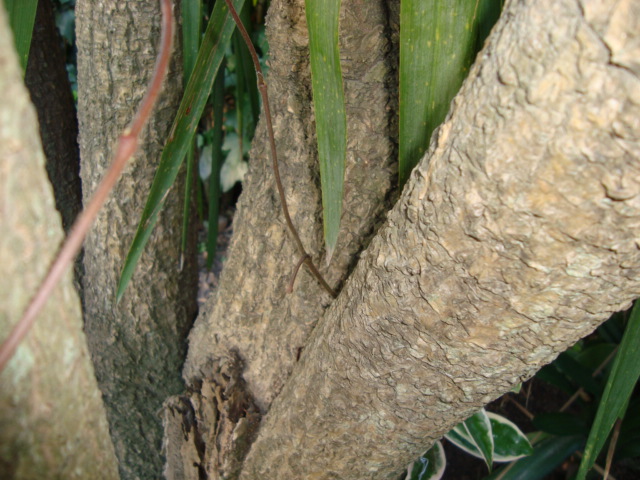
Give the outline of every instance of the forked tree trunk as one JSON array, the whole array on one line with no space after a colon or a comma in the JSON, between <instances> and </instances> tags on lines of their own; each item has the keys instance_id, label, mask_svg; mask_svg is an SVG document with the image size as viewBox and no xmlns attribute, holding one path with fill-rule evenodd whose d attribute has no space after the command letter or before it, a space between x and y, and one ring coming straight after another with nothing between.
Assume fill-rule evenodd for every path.
<instances>
[{"instance_id":1,"label":"forked tree trunk","mask_svg":"<svg viewBox=\"0 0 640 480\"><path fill-rule=\"evenodd\" d=\"M638 55L640 4L634 1L527 0L510 2L481 57L465 83L427 156L413 173L404 194L361 259L342 292L315 329L295 370L268 413L244 466L242 479L332 479L395 478L404 466L465 417L527 378L640 294L640 122L640 65Z\"/></svg>"},{"instance_id":2,"label":"forked tree trunk","mask_svg":"<svg viewBox=\"0 0 640 480\"><path fill-rule=\"evenodd\" d=\"M170 405L167 415L168 445L182 433L174 452L183 455L182 466L169 463L170 478L197 478L199 467L213 478L240 475L247 479L329 479L394 478L401 469L455 424L524 379L640 294L638 236L640 212L638 99L640 67L632 41L639 35L637 1L521 0L508 3L505 12L422 163L414 173L404 193L308 341L301 329L295 337L270 335L271 324L279 325L284 317L314 324L320 305L311 293L297 293L303 314L269 291L284 292L286 278L274 289L269 281L286 273L288 245L281 222L269 223L262 219L276 209L259 196L258 181L250 177L242 204L247 206L238 217L238 230L217 298L198 323L186 375L195 391ZM271 35L287 34L291 45L305 44L298 4L273 2ZM273 69L270 76L275 104L283 106L296 87L297 62L287 70L278 48L272 48ZM282 107L274 120L283 126L279 149L293 152L306 151L294 128L296 103L288 111ZM280 392L285 373L272 373L287 362L258 363L255 358L288 358L295 369ZM366 124L387 117L389 112L373 103L361 121ZM252 448L236 440L254 440L262 410L270 406ZM297 365L292 353L305 346ZM253 234L243 233L244 223L254 228ZM342 8L363 5L355 0ZM275 263L279 270L262 267ZM310 203L308 197L292 201Z\"/></svg>"},{"instance_id":3,"label":"forked tree trunk","mask_svg":"<svg viewBox=\"0 0 640 480\"><path fill-rule=\"evenodd\" d=\"M170 478L198 478L198 464L211 473L216 462L223 462L219 469L229 474L238 468L261 412L266 411L288 377L312 328L330 301L330 297L310 274L302 269L292 294L285 293L298 257L284 220L274 182L265 128L262 122L256 136L249 172L243 183L243 192L234 221L234 238L222 276L219 291L207 304L189 338L190 348L184 375L190 387L187 396L171 399L166 414L166 434L167 471ZM340 286L384 212L390 207L389 196L395 185L394 135L397 128L393 107L395 103L397 54L391 32L397 31L398 1L346 2L341 13L341 49L348 131L348 146L341 236L329 267L323 252L321 204L309 67L308 41L303 0L278 0L271 3L267 20L270 49L268 82L281 172L292 217L309 252L332 286ZM252 411L246 432L233 441L237 404ZM187 444L183 444L185 420L191 432ZM215 391L226 388L231 401L222 394L217 402ZM199 450L200 436L207 446L206 451ZM225 440L212 440L218 431ZM197 425L189 421L197 417Z\"/></svg>"},{"instance_id":4,"label":"forked tree trunk","mask_svg":"<svg viewBox=\"0 0 640 480\"><path fill-rule=\"evenodd\" d=\"M68 273L40 314L33 328L0 374L0 478L7 480L32 480L49 478L114 480L118 478L115 454L109 435L105 412L82 330L82 317L79 300L73 287L72 274ZM47 270L64 236L60 217L56 211L52 190L45 171L45 162L39 137L37 118L24 85L3 5L0 3L0 190L0 262L2 274L0 278L0 343L4 340L23 312Z\"/></svg>"},{"instance_id":5,"label":"forked tree trunk","mask_svg":"<svg viewBox=\"0 0 640 480\"><path fill-rule=\"evenodd\" d=\"M180 240L184 175L169 195L157 226L122 301L115 305L116 287L174 116L181 96L182 86L178 36L176 34L171 68L161 96L148 126L144 129L138 150L99 216L85 243L85 312L86 330L99 384L104 395L108 416L123 479L155 479L160 476L163 462L160 454L162 430L158 412L165 398L182 390L181 370L186 352L186 336L194 320L197 274L195 270L193 236L181 271ZM158 0L128 1L78 0L76 8L78 56L78 101L83 186L85 201L92 194L110 162L116 140L131 120L145 91L152 72L158 46L160 13Z\"/></svg>"}]
</instances>

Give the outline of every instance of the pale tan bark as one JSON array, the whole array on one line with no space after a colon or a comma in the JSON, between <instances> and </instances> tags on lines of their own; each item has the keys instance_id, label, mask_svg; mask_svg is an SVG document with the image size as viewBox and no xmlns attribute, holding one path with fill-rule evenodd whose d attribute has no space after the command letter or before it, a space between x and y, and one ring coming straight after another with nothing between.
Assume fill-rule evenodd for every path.
<instances>
[{"instance_id":1,"label":"pale tan bark","mask_svg":"<svg viewBox=\"0 0 640 480\"><path fill-rule=\"evenodd\" d=\"M308 251L331 285L339 288L355 262L355 256L373 232L375 223L391 205L385 202L396 181L392 138L395 134L394 99L394 50L389 41L390 22L396 15L387 11L385 2L345 2L341 14L341 52L348 130L344 209L337 248L327 268L323 249L321 204L312 103L307 32L303 0L278 0L271 3L267 20L270 49L268 84L281 172L292 218ZM231 350L237 350L245 363L245 379L260 409L266 409L282 387L311 329L330 301L330 297L303 267L292 294L286 293L298 255L285 223L275 185L263 121L257 133L248 174L243 183L243 192L234 221L234 237L217 294L200 314L189 340L190 344L185 376L191 383L202 377L208 362L225 356Z\"/></svg>"},{"instance_id":2,"label":"pale tan bark","mask_svg":"<svg viewBox=\"0 0 640 480\"><path fill-rule=\"evenodd\" d=\"M25 480L49 478L80 479L118 479L117 464L108 429L104 408L94 375L83 332L80 304L68 272L38 318L35 325L0 375L0 478ZM0 203L0 262L2 269L0 280L0 341L4 340L11 328L21 315L56 253L63 238L61 219L55 208L52 188L47 179L35 112L23 83L3 5L0 4Z\"/></svg>"},{"instance_id":3,"label":"pale tan bark","mask_svg":"<svg viewBox=\"0 0 640 480\"><path fill-rule=\"evenodd\" d=\"M180 392L183 387L180 373L186 352L186 336L194 320L197 276L195 269L193 234L183 260L180 251L184 175L180 176L169 195L150 241L143 254L129 287L120 303L115 305L115 295L123 264L138 224L167 136L181 97L182 83L179 35L175 36L172 63L162 94L140 139L140 146L96 221L85 243L85 314L86 330L99 384L104 396L122 478L159 478L162 467L161 445L162 431L158 410L167 396ZM158 0L128 1L78 0L76 8L78 55L78 102L83 191L86 201L94 190L111 160L116 140L133 117L153 71L159 41L160 13Z\"/></svg>"},{"instance_id":4,"label":"pale tan bark","mask_svg":"<svg viewBox=\"0 0 640 480\"><path fill-rule=\"evenodd\" d=\"M489 43L453 105L452 111L386 222L360 260L339 298L332 304L312 334L298 365L272 406L245 462L241 479L334 479L395 478L403 467L458 422L533 373L618 310L626 308L640 293L640 52L637 41L640 31L640 3L633 1L522 0L509 3Z\"/></svg>"},{"instance_id":5,"label":"pale tan bark","mask_svg":"<svg viewBox=\"0 0 640 480\"><path fill-rule=\"evenodd\" d=\"M234 225L234 236L216 296L210 299L189 337L189 355L184 372L189 387L186 396L169 400L165 413L166 476L171 479L198 478L204 471L213 478L232 476L240 466L261 417L284 384L312 329L331 299L310 274L302 269L292 294L285 293L298 257L286 226L274 182L265 129L262 123L258 130ZM348 145L343 214L338 246L328 267L323 251L321 205L313 115L304 0L278 0L271 3L267 21L270 50L268 82L281 172L291 214L305 245L332 286L339 287L355 263L358 253L373 233L377 222L390 206L389 197L396 183L394 146L395 124L395 69L397 49L392 46L398 2L375 1L344 2L341 14L341 52L348 130Z\"/></svg>"}]
</instances>

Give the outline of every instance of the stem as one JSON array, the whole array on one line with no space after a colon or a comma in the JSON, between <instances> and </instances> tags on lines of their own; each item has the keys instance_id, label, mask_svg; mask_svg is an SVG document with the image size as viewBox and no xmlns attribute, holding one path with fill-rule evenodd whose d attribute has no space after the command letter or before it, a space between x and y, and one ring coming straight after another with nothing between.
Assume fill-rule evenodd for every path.
<instances>
[{"instance_id":1,"label":"stem","mask_svg":"<svg viewBox=\"0 0 640 480\"><path fill-rule=\"evenodd\" d=\"M162 25L160 47L153 76L146 93L133 120L120 137L112 164L96 190L91 200L75 221L67 238L36 293L20 319L0 347L0 372L2 370L33 325L38 314L45 305L53 290L79 251L90 228L129 159L137 149L139 135L150 115L161 89L169 64L173 34L173 18L170 0L160 0L162 12Z\"/></svg>"},{"instance_id":2,"label":"stem","mask_svg":"<svg viewBox=\"0 0 640 480\"><path fill-rule=\"evenodd\" d=\"M234 7L231 0L225 0L231 14L249 50L253 61L257 76L258 84L258 88L261 94L267 127L273 168L277 188L284 217L300 255L304 259L302 263L306 265L321 285L333 298L337 298L337 293L330 287L314 264L306 250L291 219L280 175L274 136L266 82L264 78L257 54L249 36ZM292 280L294 281L299 266L297 266Z\"/></svg>"}]
</instances>

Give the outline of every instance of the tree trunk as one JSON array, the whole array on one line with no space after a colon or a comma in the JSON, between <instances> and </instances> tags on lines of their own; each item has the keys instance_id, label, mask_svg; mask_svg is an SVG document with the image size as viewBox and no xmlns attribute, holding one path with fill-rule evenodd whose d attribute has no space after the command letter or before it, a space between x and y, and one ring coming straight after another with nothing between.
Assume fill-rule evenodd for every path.
<instances>
[{"instance_id":1,"label":"tree trunk","mask_svg":"<svg viewBox=\"0 0 640 480\"><path fill-rule=\"evenodd\" d=\"M390 113L379 115L395 103L397 51L389 46L390 19L397 18L397 1L391 13L383 1L347 2L341 13L343 71L348 131L348 144L343 215L339 240L330 264L327 268L323 250L321 202L312 101L307 32L303 0L278 0L271 3L267 20L270 49L268 83L281 173L292 218L305 245L331 286L340 286L355 263L355 256L372 235L375 223L390 206L386 200L395 183L396 168L393 140L397 131L396 118ZM293 294L287 295L286 290L299 257L285 223L272 172L265 126L262 121L257 132L249 173L243 182L243 191L234 220L234 238L220 283L219 293L209 301L190 336L189 358L185 367L185 377L192 382L200 378L209 361L224 356L231 350L237 350L245 363L245 377L260 409L266 409L282 387L311 329L330 301L330 297L304 268L298 276Z\"/></svg>"},{"instance_id":2,"label":"tree trunk","mask_svg":"<svg viewBox=\"0 0 640 480\"><path fill-rule=\"evenodd\" d=\"M535 372L640 294L640 252L637 239L640 228L640 101L640 66L638 62L639 4L631 0L591 2L534 0L510 2L490 41L453 104L453 109L385 224L362 257L337 301L333 303L314 331L296 368L270 410L246 461L241 479L338 479L391 478L454 425Z\"/></svg>"},{"instance_id":3,"label":"tree trunk","mask_svg":"<svg viewBox=\"0 0 640 480\"><path fill-rule=\"evenodd\" d=\"M204 471L212 478L231 478L243 468L241 478L290 479L394 478L401 469L455 424L533 373L640 293L637 235L640 210L638 175L638 53L631 41L638 36L638 3L631 1L511 1L423 161L413 174L405 192L308 341L307 336L328 302L310 277L303 280L292 297L284 297L293 250L280 220L269 171L262 171L263 148L258 145L236 222L235 238L217 296L199 318L191 343L185 374L190 384L190 394L170 402L165 413L169 478L196 478ZM312 251L320 249L319 220L311 227L308 218L317 218L318 195L303 183L314 157L312 135L304 135L308 108L308 68L300 51L307 42L300 2L274 2L269 18L272 69L269 75L280 151L290 175L289 197ZM356 132L393 115L387 103L359 100L348 123ZM363 64L393 37L394 28L374 28L360 17L364 33L358 42L369 51ZM379 141L385 130L373 128L350 146ZM365 12L379 4L343 1L343 11ZM345 279L348 269L327 272L333 283ZM252 448L237 440L253 442L262 413L269 409ZM359 248L343 249L349 266ZM343 23L342 44L346 46L352 30ZM353 57L342 49L345 72ZM353 183L353 198L368 187ZM364 176L377 174L368 163Z\"/></svg>"},{"instance_id":4,"label":"tree trunk","mask_svg":"<svg viewBox=\"0 0 640 480\"><path fill-rule=\"evenodd\" d=\"M99 384L104 396L122 478L159 478L162 467L161 447L162 429L158 412L165 398L183 389L180 373L186 350L185 339L194 319L197 275L195 268L193 235L181 270L180 238L184 176L170 194L156 228L122 301L115 305L115 292L123 264L134 234L170 127L180 99L182 81L178 46L174 51L169 74L154 114L142 135L140 148L99 216L85 244L85 314L86 330ZM144 93L153 69L159 38L159 4L157 0L104 2L95 0L78 0L76 9L78 56L78 100L83 187L86 200L91 195L111 160L116 139L131 120ZM173 45L179 44L177 35Z\"/></svg>"},{"instance_id":5,"label":"tree trunk","mask_svg":"<svg viewBox=\"0 0 640 480\"><path fill-rule=\"evenodd\" d=\"M117 464L109 433L104 409L93 371L83 332L80 304L72 283L71 275L67 274L40 315L33 328L0 375L0 478L8 480L54 478L77 479L118 479ZM3 274L0 278L0 339L4 340L26 306L56 253L63 238L63 233L60 217L55 209L53 193L45 171L45 162L37 128L37 118L24 85L3 5L0 5L0 103L2 110L0 117L0 191L2 195L0 202L0 262Z\"/></svg>"},{"instance_id":6,"label":"tree trunk","mask_svg":"<svg viewBox=\"0 0 640 480\"><path fill-rule=\"evenodd\" d=\"M257 131L249 172L243 183L243 192L234 221L234 238L216 296L209 300L190 335L189 357L185 369L189 390L187 395L169 400L165 418L168 478L198 478L198 464L211 475L216 463L223 462L219 470L230 475L240 464L261 413L265 411L288 377L309 333L331 299L309 273L301 270L292 294L287 295L286 290L298 257L284 220L273 178L264 122ZM398 123L389 106L395 105L397 48L391 47L393 31L397 32L398 2L346 2L341 14L341 50L349 141L347 156L344 209L338 246L328 267L322 247L322 221L314 121L312 108L308 42L303 0L278 0L271 3L267 20L270 49L268 81L281 172L292 218L305 245L331 285L339 286L355 263L356 256L374 232L375 224L390 206L388 199L396 183L394 143ZM238 435L233 414L239 406L251 410L245 433ZM183 433L185 422L194 428L185 446ZM199 436L205 440L206 452L198 449ZM226 394L215 398L215 392L226 390ZM226 439L215 441L216 432ZM196 425L189 418L198 418Z\"/></svg>"}]
</instances>

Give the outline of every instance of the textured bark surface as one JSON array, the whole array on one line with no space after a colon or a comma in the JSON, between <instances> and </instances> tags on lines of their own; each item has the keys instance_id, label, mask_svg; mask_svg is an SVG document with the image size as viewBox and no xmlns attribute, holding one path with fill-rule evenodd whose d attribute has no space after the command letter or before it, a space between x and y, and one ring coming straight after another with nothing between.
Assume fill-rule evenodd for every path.
<instances>
[{"instance_id":1,"label":"textured bark surface","mask_svg":"<svg viewBox=\"0 0 640 480\"><path fill-rule=\"evenodd\" d=\"M79 301L72 285L71 275L67 274L38 318L33 328L0 375L0 478L7 480L54 478L77 479L117 479L117 463L109 435L105 412L95 378L82 328L82 317ZM5 338L22 313L43 277L63 238L60 217L55 209L53 193L44 168L45 161L39 138L36 115L24 85L3 5L0 4L0 190L0 263L2 270L0 281L0 341Z\"/></svg>"},{"instance_id":2,"label":"textured bark surface","mask_svg":"<svg viewBox=\"0 0 640 480\"><path fill-rule=\"evenodd\" d=\"M180 58L176 58L174 49L174 59L163 92L148 126L143 132L140 147L98 218L85 244L85 315L86 329L99 383L104 396L122 478L159 478L162 468L160 407L165 398L182 390L181 369L186 350L186 335L194 319L197 275L191 249L180 271L180 247L182 182L170 193L157 226L122 301L115 306L115 293L122 266L142 211L164 142L177 108L181 93ZM79 0L76 7L78 55L79 117L83 187L85 200L89 198L110 162L116 139L131 119L145 91L153 69L159 37L159 5L157 0L135 1L115 1Z\"/></svg>"},{"instance_id":3,"label":"textured bark surface","mask_svg":"<svg viewBox=\"0 0 640 480\"><path fill-rule=\"evenodd\" d=\"M342 292L316 327L289 381L273 403L247 459L241 479L334 479L395 478L403 467L459 421L534 372L640 294L640 71L638 37L640 30L640 3L633 1L522 0L510 2L493 36L453 105L451 113L387 221L362 257Z\"/></svg>"},{"instance_id":4,"label":"textured bark surface","mask_svg":"<svg viewBox=\"0 0 640 480\"><path fill-rule=\"evenodd\" d=\"M395 173L394 150L395 120L389 107L395 87L393 50L388 39L391 18L385 1L344 1L341 16L341 49L348 131L348 141L344 209L339 240L330 265L326 266L323 249L321 205L308 57L308 41L303 0L278 0L271 4L267 18L267 30L271 54L267 78L281 172L292 218L308 251L331 285L339 285L346 277L365 241L371 236L375 222L388 207L386 199L393 186ZM274 182L264 126L262 122L257 133L248 173L234 222L234 236L217 295L211 299L199 317L192 333L185 376L191 382L202 377L204 368L211 359L224 357L229 350L237 350L246 365L244 376L260 408L266 409L285 381L311 329L329 302L329 297L310 274L302 269L292 294L285 293L298 257L284 221Z\"/></svg>"},{"instance_id":5,"label":"textured bark surface","mask_svg":"<svg viewBox=\"0 0 640 480\"><path fill-rule=\"evenodd\" d=\"M184 374L189 384L188 395L168 401L165 413L165 449L168 461L165 475L170 479L196 478L204 472L212 478L232 478L243 459L260 417L283 386L306 341L307 336L330 301L329 297L310 274L302 269L292 294L285 294L298 256L286 227L274 181L264 123L260 123L254 142L249 171L243 183L243 191L234 221L234 236L217 293L203 309L190 336L189 355ZM372 236L376 222L389 207L388 198L395 185L394 141L397 127L394 115L396 50L392 33L397 30L398 2L356 0L341 3L341 52L348 131L344 208L337 248L328 267L323 250L320 184L311 93L308 41L303 0L278 0L271 3L267 19L270 56L267 78L281 173L292 218L308 251L331 285L336 287L346 278L365 242ZM244 396L255 408L233 418L234 425L217 431L214 427L223 419L228 423L233 416L225 415L226 403L236 401L225 394L216 399L212 391L227 392L227 385L211 377L212 365L235 364L237 356L243 364ZM185 435L183 422L186 411L193 419L189 432ZM228 458L227 451L233 451L233 462Z\"/></svg>"},{"instance_id":6,"label":"textured bark surface","mask_svg":"<svg viewBox=\"0 0 640 480\"><path fill-rule=\"evenodd\" d=\"M39 0L25 77L25 82L37 112L43 146L47 161L46 165L48 174L54 189L57 210L61 213L64 228L67 233L76 216L82 208L82 195L80 177L80 163L78 142L78 128L74 101L65 65L65 57L60 36L55 24L51 0Z\"/></svg>"}]
</instances>

